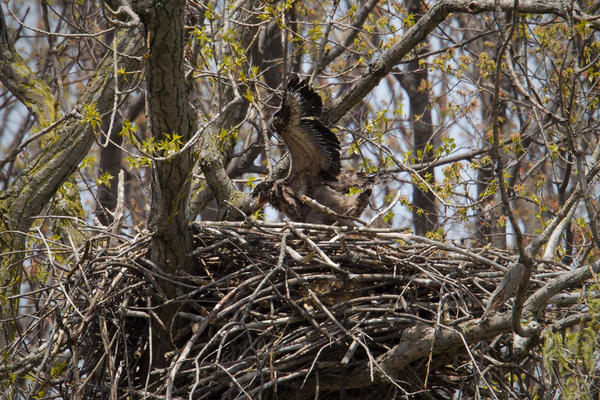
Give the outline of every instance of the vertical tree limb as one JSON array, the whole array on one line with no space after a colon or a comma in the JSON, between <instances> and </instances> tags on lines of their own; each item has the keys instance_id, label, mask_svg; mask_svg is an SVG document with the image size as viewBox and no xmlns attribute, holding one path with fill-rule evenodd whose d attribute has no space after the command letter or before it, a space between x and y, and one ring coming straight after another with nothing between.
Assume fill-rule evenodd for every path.
<instances>
[{"instance_id":1,"label":"vertical tree limb","mask_svg":"<svg viewBox=\"0 0 600 400\"><path fill-rule=\"evenodd\" d=\"M146 30L148 51L146 58L146 95L149 130L156 143L172 143L176 146L177 141L184 143L190 138L192 127L190 123L187 91L183 64L185 43L184 28L184 14L185 0L158 3L147 9L138 9ZM154 161L152 169L152 194L150 215L148 225L153 234L152 245L152 258L155 263L170 273L177 273L180 269L188 270L190 266L187 255L191 242L187 228L185 216L185 209L191 169L191 153L187 151L168 161Z\"/></svg>"}]
</instances>

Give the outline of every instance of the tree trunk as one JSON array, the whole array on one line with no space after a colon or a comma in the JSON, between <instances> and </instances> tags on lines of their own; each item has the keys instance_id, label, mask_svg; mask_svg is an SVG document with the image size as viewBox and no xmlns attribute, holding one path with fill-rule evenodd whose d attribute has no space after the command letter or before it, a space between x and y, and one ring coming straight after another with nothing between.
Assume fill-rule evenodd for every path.
<instances>
[{"instance_id":1,"label":"tree trunk","mask_svg":"<svg viewBox=\"0 0 600 400\"><path fill-rule=\"evenodd\" d=\"M423 157L417 162L426 163L432 160L433 153L427 150L427 145L433 145L433 134L432 119L429 98L428 70L419 65L419 59L408 62L408 74L404 76L399 76L400 83L408 94L410 109L410 115L413 133L413 155L421 153ZM426 190L415 182L413 189L412 211L414 228L417 235L424 235L428 232L435 231L438 226L437 208L435 197L430 191ZM419 20L424 12L422 0L408 0L406 3L407 13L415 15L415 21ZM435 181L434 168L428 168L420 173L420 177L432 185ZM424 53L423 49L419 53Z\"/></svg>"},{"instance_id":2,"label":"tree trunk","mask_svg":"<svg viewBox=\"0 0 600 400\"><path fill-rule=\"evenodd\" d=\"M177 0L158 4L148 9L137 10L145 26L148 49L146 57L146 102L149 131L155 143L165 144L156 150L156 155L165 157L181 148L191 136L192 126L190 122L184 68L184 51L185 47L184 14L185 1ZM154 160L152 167L152 180L151 203L148 226L152 234L151 251L152 261L164 272L171 275L176 275L183 271L191 271L191 259L188 254L191 247L191 236L186 225L186 202L191 172L191 153L184 150L168 160ZM173 339L170 333L178 331L176 322L177 304L170 302L156 310L160 321L152 320L153 340L152 360L146 359L146 367L164 367L169 364L164 355L173 348ZM173 299L177 294L176 286L169 281L159 279L160 291L169 299Z\"/></svg>"},{"instance_id":3,"label":"tree trunk","mask_svg":"<svg viewBox=\"0 0 600 400\"><path fill-rule=\"evenodd\" d=\"M148 48L146 71L147 108L149 128L151 135L157 143L163 141L174 143L172 135L179 135L181 144L189 140L191 127L188 112L187 96L183 62L183 54L185 46L184 25L184 0L161 3L146 11L142 18L146 29ZM190 246L190 238L187 230L185 217L186 195L189 184L188 179L191 163L189 152L183 152L168 161L153 161L151 209L149 219L149 228L153 232L152 247L152 259L161 268L170 274L189 269L189 263L186 254ZM166 156L168 152L164 151L158 156Z\"/></svg>"},{"instance_id":4,"label":"tree trunk","mask_svg":"<svg viewBox=\"0 0 600 400\"><path fill-rule=\"evenodd\" d=\"M500 222L505 215L505 211L501 201L499 192L495 192L490 194L485 194L489 186L493 182L496 177L494 173L494 166L491 161L486 164L481 166L477 173L477 199L481 200L477 214L480 240L485 244L489 243L498 248L505 249L507 245L506 236L506 228L508 221ZM493 98L492 94L486 93L481 93L480 97L481 101L482 119L485 128L485 137L491 136L492 118L492 108ZM505 121L506 106L504 103L498 115ZM505 123L500 123L501 131Z\"/></svg>"},{"instance_id":5,"label":"tree trunk","mask_svg":"<svg viewBox=\"0 0 600 400\"><path fill-rule=\"evenodd\" d=\"M100 157L98 171L99 178L108 173L111 177L109 182L102 183L98 187L96 195L98 202L96 206L96 216L101 223L106 226L113 222L113 217L111 212L115 210L117 203L117 199L118 181L117 177L121 168L121 151L119 147L122 143L122 137L119 133L121 128L121 118L116 114L111 131L109 132L111 116L109 115L103 120L102 129L106 136L102 138L103 141L109 138L110 142L100 150Z\"/></svg>"}]
</instances>

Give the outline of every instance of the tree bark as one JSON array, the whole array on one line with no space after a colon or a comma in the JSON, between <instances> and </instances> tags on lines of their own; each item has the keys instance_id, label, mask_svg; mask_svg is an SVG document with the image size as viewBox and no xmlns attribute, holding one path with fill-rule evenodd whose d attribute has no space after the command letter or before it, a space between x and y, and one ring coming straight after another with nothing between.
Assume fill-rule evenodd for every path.
<instances>
[{"instance_id":1,"label":"tree bark","mask_svg":"<svg viewBox=\"0 0 600 400\"><path fill-rule=\"evenodd\" d=\"M184 271L191 272L192 266L190 251L192 243L186 220L186 209L192 166L190 151L178 151L190 138L192 129L184 69L184 51L186 43L184 27L185 0L156 3L148 8L135 10L140 14L145 27L147 44L146 65L146 107L149 132L155 143L165 143L169 149L157 148L157 156L167 157L171 151L177 151L176 155L166 160L152 160L151 202L148 227L152 233L151 250L152 261L168 275L177 275ZM175 319L178 305L170 301L156 311L160 321L152 320L152 352L146 353L145 368L162 368L169 365L165 355L174 348L174 339L171 333L177 332L179 322ZM163 280L158 283L165 298L158 298L158 302L175 298L178 289L171 281Z\"/></svg>"},{"instance_id":2,"label":"tree bark","mask_svg":"<svg viewBox=\"0 0 600 400\"><path fill-rule=\"evenodd\" d=\"M188 108L186 84L183 65L185 44L184 25L184 13L185 1L178 0L157 4L148 9L136 10L142 17L146 30L148 49L146 68L146 94L149 130L155 142L168 141L167 135L178 135L183 144L190 138L191 127ZM187 229L185 211L191 165L190 153L185 151L166 161L154 161L152 171L152 193L150 214L148 225L153 234L152 245L152 259L161 268L170 273L175 274L181 270L190 270L190 263L187 254L191 244L191 239ZM162 156L168 155L163 152Z\"/></svg>"}]
</instances>

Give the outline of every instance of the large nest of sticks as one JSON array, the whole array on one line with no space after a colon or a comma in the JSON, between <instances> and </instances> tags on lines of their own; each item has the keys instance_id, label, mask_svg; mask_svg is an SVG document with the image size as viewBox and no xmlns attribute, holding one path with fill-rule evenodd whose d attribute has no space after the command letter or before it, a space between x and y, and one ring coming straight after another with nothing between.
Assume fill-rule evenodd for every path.
<instances>
[{"instance_id":1,"label":"large nest of sticks","mask_svg":"<svg viewBox=\"0 0 600 400\"><path fill-rule=\"evenodd\" d=\"M488 366L496 368L511 357L511 337L510 324L507 312L496 314L484 323L479 323L487 301L512 260L510 254L489 248L469 249L407 234L396 230L331 227L305 224L249 222L232 223L216 222L194 224L196 274L168 276L149 260L150 237L141 234L107 250L108 236L96 235L74 254L43 258L55 276L22 299L31 310L19 340L11 348L14 371L24 371L37 382L35 389L64 398L98 399L128 398L234 399L242 398L338 398L387 399L412 393L442 398L486 387L480 371ZM156 343L167 343L173 348L162 366L152 365L149 371L143 365ZM171 327L153 328L154 322L166 308L177 315ZM530 291L552 276L539 269ZM166 286L174 293L163 293Z\"/></svg>"}]
</instances>

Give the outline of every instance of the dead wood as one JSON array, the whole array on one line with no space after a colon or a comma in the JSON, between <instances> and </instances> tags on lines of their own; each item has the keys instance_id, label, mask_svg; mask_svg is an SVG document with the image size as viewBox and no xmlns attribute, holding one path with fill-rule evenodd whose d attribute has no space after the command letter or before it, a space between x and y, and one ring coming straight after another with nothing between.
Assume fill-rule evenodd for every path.
<instances>
[{"instance_id":1,"label":"dead wood","mask_svg":"<svg viewBox=\"0 0 600 400\"><path fill-rule=\"evenodd\" d=\"M89 235L86 244L77 250L47 241L29 256L29 268L48 273L35 279L30 269L28 288L19 297L22 308L19 339L3 350L5 355L0 374L18 382L33 379L38 383L20 386L31 395L34 388L50 395L79 399L136 398L226 399L243 398L314 398L318 392L321 398L392 398L412 394L441 397L478 387L491 398L495 397L486 383L502 375L511 359L511 314L507 306L481 322L485 306L513 258L509 253L490 248L465 248L387 229L246 221L193 223L195 272L191 274L169 275L149 259L150 237L142 232L136 236L119 235L117 247L107 248L112 239L107 232L82 225ZM157 369L150 364L154 331L151 322L167 304L177 311L180 330L158 338L174 348L166 361L167 368ZM533 293L565 270L558 265L540 264L529 290ZM576 304L557 302L544 315L564 318L576 312ZM160 290L166 280L177 289L175 299Z\"/></svg>"}]
</instances>

